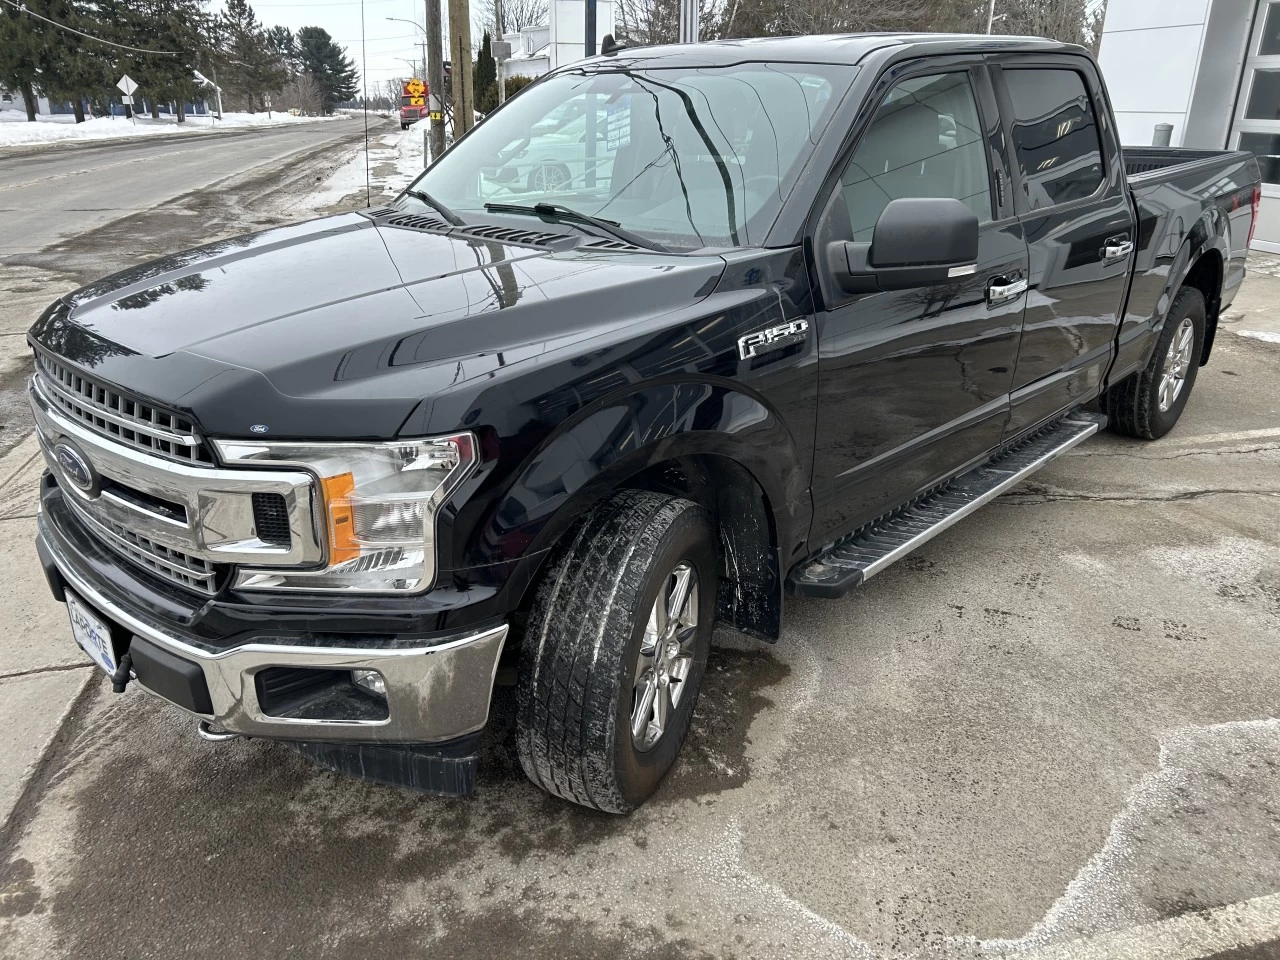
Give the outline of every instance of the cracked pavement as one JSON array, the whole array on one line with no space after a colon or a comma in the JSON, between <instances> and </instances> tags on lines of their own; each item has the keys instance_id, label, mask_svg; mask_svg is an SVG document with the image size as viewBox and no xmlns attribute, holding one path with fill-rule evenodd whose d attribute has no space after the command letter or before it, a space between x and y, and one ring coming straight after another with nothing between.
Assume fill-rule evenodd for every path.
<instances>
[{"instance_id":1,"label":"cracked pavement","mask_svg":"<svg viewBox=\"0 0 1280 960\"><path fill-rule=\"evenodd\" d=\"M1248 280L1176 431L1155 444L1100 434L841 601L788 600L784 638L772 648L719 632L686 753L655 799L629 819L598 816L546 797L523 779L510 742L511 691L499 689L476 798L444 801L350 780L315 768L276 743L205 744L185 717L136 691L117 698L72 645L61 606L48 599L30 544L39 459L21 436L0 463L0 564L11 586L0 598L8 642L0 648L0 722L8 728L3 769L29 773L0 781L0 958L363 957L415 956L977 958L1263 958L1280 956L1280 657L1280 390L1280 346L1224 331L1261 328L1280 314L1280 270ZM35 256L20 265L29 300L50 299L68 281ZM78 278L99 268L121 232L109 226L78 252ZM206 219L232 227L282 213L235 208L208 201ZM161 208L135 224L172 243L181 217ZM18 331L25 321L17 306L0 298L0 329Z\"/></svg>"}]
</instances>

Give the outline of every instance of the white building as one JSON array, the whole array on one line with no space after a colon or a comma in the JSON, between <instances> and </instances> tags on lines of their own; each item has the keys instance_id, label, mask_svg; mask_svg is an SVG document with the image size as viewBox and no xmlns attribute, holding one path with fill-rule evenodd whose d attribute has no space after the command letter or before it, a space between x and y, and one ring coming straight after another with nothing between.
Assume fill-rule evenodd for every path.
<instances>
[{"instance_id":1,"label":"white building","mask_svg":"<svg viewBox=\"0 0 1280 960\"><path fill-rule=\"evenodd\" d=\"M503 39L512 43L512 58L504 63L502 68L506 77L519 76L535 77L585 57L586 21L586 0L551 0L548 6L548 21L546 25L525 28L518 33L505 35ZM605 35L615 34L615 0L596 0L596 50L598 51Z\"/></svg>"},{"instance_id":2,"label":"white building","mask_svg":"<svg viewBox=\"0 0 1280 960\"><path fill-rule=\"evenodd\" d=\"M1122 144L1151 144L1156 124L1172 124L1171 145L1212 149L1248 149L1258 156L1263 176L1263 200L1254 242L1255 248L1280 254L1280 0L1109 0L1099 56L1116 114Z\"/></svg>"}]
</instances>

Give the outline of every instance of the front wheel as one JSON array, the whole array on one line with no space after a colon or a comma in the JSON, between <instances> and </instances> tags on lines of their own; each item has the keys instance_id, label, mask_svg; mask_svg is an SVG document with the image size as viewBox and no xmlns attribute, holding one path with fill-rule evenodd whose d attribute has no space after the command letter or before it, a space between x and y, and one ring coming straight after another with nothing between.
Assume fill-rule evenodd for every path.
<instances>
[{"instance_id":1,"label":"front wheel","mask_svg":"<svg viewBox=\"0 0 1280 960\"><path fill-rule=\"evenodd\" d=\"M1129 376L1109 389L1104 398L1104 408L1113 429L1124 434L1150 440L1160 438L1169 432L1177 422L1186 405L1197 376L1206 326L1206 308L1203 296L1196 288L1182 287L1175 296L1149 363L1145 369Z\"/></svg>"},{"instance_id":2,"label":"front wheel","mask_svg":"<svg viewBox=\"0 0 1280 960\"><path fill-rule=\"evenodd\" d=\"M623 491L595 509L553 557L533 607L520 655L517 686L517 745L522 766L532 781L557 796L604 812L629 813L650 796L674 763L688 729L705 668L715 617L718 561L711 521L704 509L691 501L644 491Z\"/></svg>"}]
</instances>

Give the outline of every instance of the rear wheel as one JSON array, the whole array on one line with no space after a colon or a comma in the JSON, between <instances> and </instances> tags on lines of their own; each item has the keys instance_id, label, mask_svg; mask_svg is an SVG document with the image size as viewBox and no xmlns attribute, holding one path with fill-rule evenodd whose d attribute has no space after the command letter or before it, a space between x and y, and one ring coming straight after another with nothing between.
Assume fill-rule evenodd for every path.
<instances>
[{"instance_id":1,"label":"rear wheel","mask_svg":"<svg viewBox=\"0 0 1280 960\"><path fill-rule=\"evenodd\" d=\"M1203 296L1198 289L1183 287L1174 298L1150 361L1145 369L1126 378L1108 390L1103 402L1112 428L1121 433L1149 440L1164 436L1177 422L1188 400L1198 372L1206 322L1206 309Z\"/></svg>"},{"instance_id":2,"label":"rear wheel","mask_svg":"<svg viewBox=\"0 0 1280 960\"><path fill-rule=\"evenodd\" d=\"M706 664L714 622L718 561L710 519L703 508L688 500L642 491L623 491L594 511L553 558L532 610L520 657L517 687L517 744L522 767L533 782L561 798L606 812L629 813L652 794L675 761L689 727Z\"/></svg>"}]
</instances>

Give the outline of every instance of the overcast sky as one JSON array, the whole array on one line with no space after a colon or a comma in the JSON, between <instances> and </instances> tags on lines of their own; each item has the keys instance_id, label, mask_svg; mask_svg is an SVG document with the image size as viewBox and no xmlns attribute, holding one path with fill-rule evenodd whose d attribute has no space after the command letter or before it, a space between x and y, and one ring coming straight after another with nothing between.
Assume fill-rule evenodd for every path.
<instances>
[{"instance_id":1,"label":"overcast sky","mask_svg":"<svg viewBox=\"0 0 1280 960\"><path fill-rule=\"evenodd\" d=\"M363 0L368 80L375 93L382 80L390 78L404 78L410 67L404 60L421 63L422 47L418 44L423 38L422 32L409 23L387 20L386 17L398 17L422 25L425 11L425 0ZM361 0L315 0L309 3L298 0L273 0L266 2L249 1L259 19L267 28L278 23L295 31L301 26L318 26L326 29L339 45L344 46L360 72L364 74L361 46ZM223 7L222 0L213 0L210 9L218 13ZM442 3L442 11L447 17L447 10Z\"/></svg>"}]
</instances>

